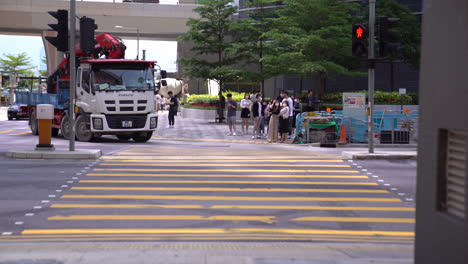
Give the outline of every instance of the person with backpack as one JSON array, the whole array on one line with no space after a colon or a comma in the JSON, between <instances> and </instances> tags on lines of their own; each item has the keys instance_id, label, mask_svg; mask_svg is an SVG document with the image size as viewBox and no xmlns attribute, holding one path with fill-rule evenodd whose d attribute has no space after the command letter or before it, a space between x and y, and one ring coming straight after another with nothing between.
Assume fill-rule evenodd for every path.
<instances>
[{"instance_id":1,"label":"person with backpack","mask_svg":"<svg viewBox=\"0 0 468 264\"><path fill-rule=\"evenodd\" d=\"M167 103L169 106L169 111L168 116L169 124L167 128L173 128L175 123L175 117L177 114L179 103L177 97L172 95L174 94L170 91L168 92L169 98L168 103Z\"/></svg>"}]
</instances>

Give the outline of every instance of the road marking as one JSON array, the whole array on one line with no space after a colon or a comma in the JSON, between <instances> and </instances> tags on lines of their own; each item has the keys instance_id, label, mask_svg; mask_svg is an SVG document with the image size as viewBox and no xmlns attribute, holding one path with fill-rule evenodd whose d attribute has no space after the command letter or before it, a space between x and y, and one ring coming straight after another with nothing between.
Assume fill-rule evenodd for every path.
<instances>
[{"instance_id":1,"label":"road marking","mask_svg":"<svg viewBox=\"0 0 468 264\"><path fill-rule=\"evenodd\" d=\"M227 241L289 241L319 241L342 242L353 242L376 243L390 243L407 244L409 245L414 244L414 241L407 240L403 238L380 238L374 237L370 239L357 237L357 238L350 237L346 238L323 237L313 236L301 237L274 235L266 237L238 236L234 236L231 235L223 237L215 236L185 235L181 237L174 237L174 235L162 237L155 237L154 235L150 237L133 236L129 237L120 235L119 236L107 237L77 238L68 236L60 238L31 238L31 237L12 239L8 239L9 242L58 242L81 241L157 241L195 241L193 240L202 241L222 240Z\"/></svg>"},{"instance_id":2,"label":"road marking","mask_svg":"<svg viewBox=\"0 0 468 264\"><path fill-rule=\"evenodd\" d=\"M88 176L113 177L193 177L216 178L221 178L219 177L228 178L326 178L343 179L347 178L354 179L368 179L368 176L358 175L321 175L239 175L232 174L234 175L222 174L224 175L190 174L158 174L136 173L89 173L85 175ZM126 169L94 169L97 171L108 171L106 170L115 171L129 171Z\"/></svg>"},{"instance_id":3,"label":"road marking","mask_svg":"<svg viewBox=\"0 0 468 264\"><path fill-rule=\"evenodd\" d=\"M409 198L404 199L407 201L413 201L413 199Z\"/></svg>"},{"instance_id":4,"label":"road marking","mask_svg":"<svg viewBox=\"0 0 468 264\"><path fill-rule=\"evenodd\" d=\"M271 223L275 222L275 216L249 216L227 215L206 216L196 215L72 215L70 216L53 216L48 218L48 220L94 220L115 220L119 221L126 220L175 220L173 221L182 220L195 220L218 221L257 221Z\"/></svg>"},{"instance_id":5,"label":"road marking","mask_svg":"<svg viewBox=\"0 0 468 264\"><path fill-rule=\"evenodd\" d=\"M55 195L48 195L49 198L55 198L57 196Z\"/></svg>"},{"instance_id":6,"label":"road marking","mask_svg":"<svg viewBox=\"0 0 468 264\"><path fill-rule=\"evenodd\" d=\"M293 219L290 220L293 221L308 221L329 222L359 222L380 223L415 223L415 219L411 218L377 218L355 217L317 217L313 216L315 217L301 217Z\"/></svg>"},{"instance_id":7,"label":"road marking","mask_svg":"<svg viewBox=\"0 0 468 264\"><path fill-rule=\"evenodd\" d=\"M112 163L103 163L102 166L119 166L154 167L321 167L344 168L348 168L352 166L348 165L341 165L319 164L321 165L315 164L306 165L302 164L136 164L128 163L130 164Z\"/></svg>"},{"instance_id":8,"label":"road marking","mask_svg":"<svg viewBox=\"0 0 468 264\"><path fill-rule=\"evenodd\" d=\"M377 186L377 183L357 182L308 182L300 181L302 182L292 181L202 181L184 180L180 181L176 180L80 180L79 183L175 183L198 184L271 184L294 185L356 185L373 186Z\"/></svg>"},{"instance_id":9,"label":"road marking","mask_svg":"<svg viewBox=\"0 0 468 264\"><path fill-rule=\"evenodd\" d=\"M78 180L80 178L76 177L72 177L73 180Z\"/></svg>"},{"instance_id":10,"label":"road marking","mask_svg":"<svg viewBox=\"0 0 468 264\"><path fill-rule=\"evenodd\" d=\"M319 210L323 211L327 210L348 211L348 210L353 211L415 211L415 208L399 207L348 207L326 206L284 206L276 205L272 206L264 205L214 205L209 207L211 209L259 209L288 210Z\"/></svg>"},{"instance_id":11,"label":"road marking","mask_svg":"<svg viewBox=\"0 0 468 264\"><path fill-rule=\"evenodd\" d=\"M60 198L65 199L134 199L157 200L205 200L212 201L216 200L223 201L240 201L238 200L247 201L330 201L334 202L338 201L363 202L401 202L401 200L397 198L382 198L338 197L245 197L223 196L172 196L150 195L64 195Z\"/></svg>"},{"instance_id":12,"label":"road marking","mask_svg":"<svg viewBox=\"0 0 468 264\"><path fill-rule=\"evenodd\" d=\"M19 222L15 222L15 225L23 225L24 223L25 222L17 221Z\"/></svg>"},{"instance_id":13,"label":"road marking","mask_svg":"<svg viewBox=\"0 0 468 264\"><path fill-rule=\"evenodd\" d=\"M316 189L282 188L222 188L202 187L198 188L186 187L72 187L71 190L101 190L124 191L199 191L214 192L218 191L235 192L296 192L329 193L390 193L386 190L376 190L354 189Z\"/></svg>"},{"instance_id":14,"label":"road marking","mask_svg":"<svg viewBox=\"0 0 468 264\"><path fill-rule=\"evenodd\" d=\"M402 196L406 195L403 193L398 193L398 195Z\"/></svg>"},{"instance_id":15,"label":"road marking","mask_svg":"<svg viewBox=\"0 0 468 264\"><path fill-rule=\"evenodd\" d=\"M150 172L148 171L161 172L297 172L320 173L360 173L356 170L296 170L290 169L284 170L280 169L276 170L260 169L141 169L127 168L125 169L120 169L120 171L145 171ZM103 164L101 165L113 166L114 164ZM106 169L113 171L116 169ZM124 164L115 164L120 166Z\"/></svg>"},{"instance_id":16,"label":"road marking","mask_svg":"<svg viewBox=\"0 0 468 264\"><path fill-rule=\"evenodd\" d=\"M300 160L294 159L296 160L266 159L262 159L258 160L254 159L248 160L250 159L235 159L231 160L229 159L211 160L213 159L207 160L163 160L163 161L155 159L144 160L132 159L110 159L102 158L103 161L110 162L152 162L165 164L166 163L213 163L224 162L228 163L237 162L248 162L247 166L248 165L257 165L251 163L260 162L271 162L300 163L314 162L335 163L343 163L343 160L336 160L320 159L304 160Z\"/></svg>"},{"instance_id":17,"label":"road marking","mask_svg":"<svg viewBox=\"0 0 468 264\"><path fill-rule=\"evenodd\" d=\"M30 217L30 216L34 216L34 213L26 213L25 216Z\"/></svg>"},{"instance_id":18,"label":"road marking","mask_svg":"<svg viewBox=\"0 0 468 264\"><path fill-rule=\"evenodd\" d=\"M41 203L49 203L51 201L49 200L42 200Z\"/></svg>"},{"instance_id":19,"label":"road marking","mask_svg":"<svg viewBox=\"0 0 468 264\"><path fill-rule=\"evenodd\" d=\"M14 233L10 232L2 232L2 234L0 235L5 236L10 236Z\"/></svg>"},{"instance_id":20,"label":"road marking","mask_svg":"<svg viewBox=\"0 0 468 264\"><path fill-rule=\"evenodd\" d=\"M56 192L62 192L62 190L56 190Z\"/></svg>"},{"instance_id":21,"label":"road marking","mask_svg":"<svg viewBox=\"0 0 468 264\"><path fill-rule=\"evenodd\" d=\"M314 235L312 236L305 234L287 235L289 234L265 234L257 233L254 237L265 237L267 238L272 237L281 238L279 237L288 238L307 238L311 239L320 238L329 239L333 238L340 239L376 239L379 241L405 241L409 242L414 241L414 237L386 237L364 236L335 235ZM0 238L0 240L7 241L11 241L11 238L33 239L40 238L64 238L97 237L108 237L106 238L119 237L141 238L148 237L155 237L158 235L152 234L120 234L116 235L112 234L69 234L65 235L55 234L47 234L43 235L14 235L10 237ZM216 238L229 237L233 237L252 238L246 234L240 233L238 234L234 233L230 233L227 237L226 234L171 234L171 238L175 237L179 237L184 238L188 236L192 237Z\"/></svg>"},{"instance_id":22,"label":"road marking","mask_svg":"<svg viewBox=\"0 0 468 264\"><path fill-rule=\"evenodd\" d=\"M77 177L78 176L82 175L82 173L76 173Z\"/></svg>"},{"instance_id":23,"label":"road marking","mask_svg":"<svg viewBox=\"0 0 468 264\"><path fill-rule=\"evenodd\" d=\"M396 188L391 188L392 192L393 191L399 190Z\"/></svg>"},{"instance_id":24,"label":"road marking","mask_svg":"<svg viewBox=\"0 0 468 264\"><path fill-rule=\"evenodd\" d=\"M67 183L71 184L75 182L73 181L67 181Z\"/></svg>"},{"instance_id":25,"label":"road marking","mask_svg":"<svg viewBox=\"0 0 468 264\"><path fill-rule=\"evenodd\" d=\"M213 228L199 229L191 228L171 229L167 228L159 229L112 229L107 229L27 229L22 231L21 234L25 235L40 234L219 234L244 233L253 234L257 233L278 234L296 234L319 235L353 235L360 236L358 235L371 236L389 236L414 237L414 232L388 231L366 230L340 230L318 229L278 229L256 228L233 228L229 229L219 228Z\"/></svg>"},{"instance_id":26,"label":"road marking","mask_svg":"<svg viewBox=\"0 0 468 264\"><path fill-rule=\"evenodd\" d=\"M365 171L369 171L366 169L362 169L362 171L367 172Z\"/></svg>"},{"instance_id":27,"label":"road marking","mask_svg":"<svg viewBox=\"0 0 468 264\"><path fill-rule=\"evenodd\" d=\"M67 185L61 185L62 188L67 188L69 186Z\"/></svg>"},{"instance_id":28,"label":"road marking","mask_svg":"<svg viewBox=\"0 0 468 264\"><path fill-rule=\"evenodd\" d=\"M53 204L50 208L99 208L104 209L109 208L116 209L114 208L130 209L153 208L176 209L248 209L271 210L314 210L327 211L325 210L338 211L403 211L414 212L416 208L404 207L348 207L326 206L286 206L276 205L272 206L264 205L214 205L210 206L198 205L164 205L142 204Z\"/></svg>"},{"instance_id":29,"label":"road marking","mask_svg":"<svg viewBox=\"0 0 468 264\"><path fill-rule=\"evenodd\" d=\"M54 204L50 206L52 207L50 208L131 208L135 209L140 208L154 208L175 209L202 209L205 207L202 205L164 205L142 204Z\"/></svg>"},{"instance_id":30,"label":"road marking","mask_svg":"<svg viewBox=\"0 0 468 264\"><path fill-rule=\"evenodd\" d=\"M24 132L15 134L16 135L24 135L33 133L30 131L26 131L28 132Z\"/></svg>"},{"instance_id":31,"label":"road marking","mask_svg":"<svg viewBox=\"0 0 468 264\"><path fill-rule=\"evenodd\" d=\"M43 207L41 206L34 206L33 209L41 209Z\"/></svg>"},{"instance_id":32,"label":"road marking","mask_svg":"<svg viewBox=\"0 0 468 264\"><path fill-rule=\"evenodd\" d=\"M16 130L3 130L5 131L0 131L0 135L1 134L12 132Z\"/></svg>"}]
</instances>

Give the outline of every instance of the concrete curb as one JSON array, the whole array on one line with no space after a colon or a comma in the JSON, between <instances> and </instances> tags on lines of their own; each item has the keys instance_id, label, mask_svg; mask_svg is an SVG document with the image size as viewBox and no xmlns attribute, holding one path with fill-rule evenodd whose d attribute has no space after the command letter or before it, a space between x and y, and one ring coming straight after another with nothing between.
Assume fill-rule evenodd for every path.
<instances>
[{"instance_id":1,"label":"concrete curb","mask_svg":"<svg viewBox=\"0 0 468 264\"><path fill-rule=\"evenodd\" d=\"M374 144L374 147L377 148L417 148L418 145L416 144ZM368 148L368 144L356 144L351 143L347 144L336 144L336 148ZM321 143L309 143L307 144L300 144L303 145L307 145L315 147L320 147Z\"/></svg>"},{"instance_id":2,"label":"concrete curb","mask_svg":"<svg viewBox=\"0 0 468 264\"><path fill-rule=\"evenodd\" d=\"M417 154L415 151L399 152L379 152L373 153L359 152L355 152L343 151L342 154L343 159L367 160L406 160L411 159L409 160L414 160L417 158Z\"/></svg>"},{"instance_id":3,"label":"concrete curb","mask_svg":"<svg viewBox=\"0 0 468 264\"><path fill-rule=\"evenodd\" d=\"M6 156L10 158L29 159L58 159L73 160L77 160L90 159L95 160L102 156L102 151L95 149L88 149L86 150L77 150L72 152L67 150L11 150L6 153Z\"/></svg>"}]
</instances>

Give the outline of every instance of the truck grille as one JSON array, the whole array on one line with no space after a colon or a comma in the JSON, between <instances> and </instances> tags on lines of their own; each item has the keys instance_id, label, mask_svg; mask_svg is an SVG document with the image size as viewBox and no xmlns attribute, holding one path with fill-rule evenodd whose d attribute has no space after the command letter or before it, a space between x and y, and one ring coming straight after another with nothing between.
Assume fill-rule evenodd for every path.
<instances>
[{"instance_id":1,"label":"truck grille","mask_svg":"<svg viewBox=\"0 0 468 264\"><path fill-rule=\"evenodd\" d=\"M109 128L114 129L131 129L144 128L146 123L147 117L147 115L106 115L106 117ZM122 121L132 121L132 127L122 127Z\"/></svg>"}]
</instances>

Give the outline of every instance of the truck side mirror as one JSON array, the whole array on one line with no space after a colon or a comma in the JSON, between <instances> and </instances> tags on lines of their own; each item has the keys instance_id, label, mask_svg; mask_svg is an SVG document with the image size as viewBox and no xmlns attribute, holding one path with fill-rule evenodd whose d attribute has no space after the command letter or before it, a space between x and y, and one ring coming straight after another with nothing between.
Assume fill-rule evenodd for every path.
<instances>
[{"instance_id":1,"label":"truck side mirror","mask_svg":"<svg viewBox=\"0 0 468 264\"><path fill-rule=\"evenodd\" d=\"M167 72L165 70L161 70L161 77L162 79L166 79L167 77ZM165 84L164 86L166 86Z\"/></svg>"},{"instance_id":2,"label":"truck side mirror","mask_svg":"<svg viewBox=\"0 0 468 264\"><path fill-rule=\"evenodd\" d=\"M167 81L165 80L161 80L161 85L163 86L167 86Z\"/></svg>"}]
</instances>

